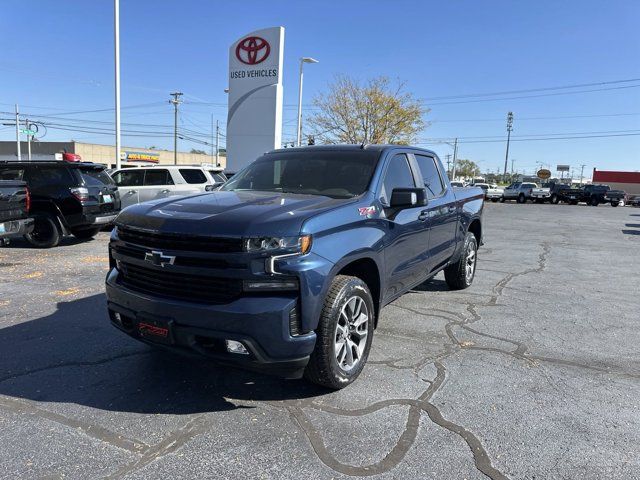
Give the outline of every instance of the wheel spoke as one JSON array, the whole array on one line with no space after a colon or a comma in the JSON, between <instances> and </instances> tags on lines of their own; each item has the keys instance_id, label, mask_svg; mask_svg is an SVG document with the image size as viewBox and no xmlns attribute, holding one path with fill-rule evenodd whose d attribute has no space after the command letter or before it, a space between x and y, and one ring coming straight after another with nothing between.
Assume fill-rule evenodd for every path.
<instances>
[{"instance_id":1,"label":"wheel spoke","mask_svg":"<svg viewBox=\"0 0 640 480\"><path fill-rule=\"evenodd\" d=\"M353 324L354 327L357 328L366 323L368 319L368 317L365 313L361 313L358 317L354 319Z\"/></svg>"},{"instance_id":2,"label":"wheel spoke","mask_svg":"<svg viewBox=\"0 0 640 480\"><path fill-rule=\"evenodd\" d=\"M354 344L349 340L345 343L346 349L345 347L346 355L346 366L350 368L354 365L354 361L353 350L352 345Z\"/></svg>"}]
</instances>

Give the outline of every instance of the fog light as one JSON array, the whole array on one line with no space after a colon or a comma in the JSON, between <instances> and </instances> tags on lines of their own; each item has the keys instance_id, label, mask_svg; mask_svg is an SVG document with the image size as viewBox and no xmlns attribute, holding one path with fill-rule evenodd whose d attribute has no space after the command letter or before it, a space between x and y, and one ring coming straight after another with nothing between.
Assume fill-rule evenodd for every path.
<instances>
[{"instance_id":1,"label":"fog light","mask_svg":"<svg viewBox=\"0 0 640 480\"><path fill-rule=\"evenodd\" d=\"M284 279L276 279L254 280L247 280L243 281L243 287L244 291L254 291L259 292L283 290L299 290L299 284L297 278Z\"/></svg>"},{"instance_id":2,"label":"fog light","mask_svg":"<svg viewBox=\"0 0 640 480\"><path fill-rule=\"evenodd\" d=\"M229 353L240 354L248 355L249 353L243 344L240 342L232 340L225 340L226 348Z\"/></svg>"}]
</instances>

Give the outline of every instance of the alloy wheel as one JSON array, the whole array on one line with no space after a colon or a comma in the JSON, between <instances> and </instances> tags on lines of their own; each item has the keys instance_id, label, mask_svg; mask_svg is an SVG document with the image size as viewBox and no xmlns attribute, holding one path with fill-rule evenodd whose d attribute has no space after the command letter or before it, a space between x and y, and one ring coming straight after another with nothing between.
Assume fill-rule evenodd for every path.
<instances>
[{"instance_id":1,"label":"alloy wheel","mask_svg":"<svg viewBox=\"0 0 640 480\"><path fill-rule=\"evenodd\" d=\"M370 317L366 303L360 296L352 296L346 301L341 310L336 326L335 334L334 353L339 367L344 371L349 371L359 364L362 359L366 344Z\"/></svg>"}]
</instances>

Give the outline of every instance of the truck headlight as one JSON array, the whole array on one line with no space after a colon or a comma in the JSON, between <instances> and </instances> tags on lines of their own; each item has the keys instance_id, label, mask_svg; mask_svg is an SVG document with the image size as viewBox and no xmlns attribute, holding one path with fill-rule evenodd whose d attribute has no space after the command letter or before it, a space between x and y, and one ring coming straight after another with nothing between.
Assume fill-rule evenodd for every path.
<instances>
[{"instance_id":1,"label":"truck headlight","mask_svg":"<svg viewBox=\"0 0 640 480\"><path fill-rule=\"evenodd\" d=\"M305 236L289 237L264 237L248 238L244 239L244 249L248 252L267 252L280 250L294 253L303 254L308 253L311 247L311 235L303 235Z\"/></svg>"}]
</instances>

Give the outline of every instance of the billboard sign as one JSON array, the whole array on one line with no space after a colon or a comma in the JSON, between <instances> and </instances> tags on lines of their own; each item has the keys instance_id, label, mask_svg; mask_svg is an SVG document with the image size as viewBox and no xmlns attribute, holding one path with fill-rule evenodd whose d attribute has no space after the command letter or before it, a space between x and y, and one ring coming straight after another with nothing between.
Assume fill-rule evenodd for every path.
<instances>
[{"instance_id":1,"label":"billboard sign","mask_svg":"<svg viewBox=\"0 0 640 480\"><path fill-rule=\"evenodd\" d=\"M537 177L544 180L549 179L551 176L551 171L547 169L539 169L537 173Z\"/></svg>"},{"instance_id":2,"label":"billboard sign","mask_svg":"<svg viewBox=\"0 0 640 480\"><path fill-rule=\"evenodd\" d=\"M569 172L570 168L570 166L568 165L557 165L557 166L556 170L559 172Z\"/></svg>"},{"instance_id":3,"label":"billboard sign","mask_svg":"<svg viewBox=\"0 0 640 480\"><path fill-rule=\"evenodd\" d=\"M159 163L160 155L156 153L140 152L132 152L126 151L121 153L125 155L121 155L121 159L130 162L136 161L140 162L155 163Z\"/></svg>"},{"instance_id":4,"label":"billboard sign","mask_svg":"<svg viewBox=\"0 0 640 480\"><path fill-rule=\"evenodd\" d=\"M236 172L267 151L280 147L282 130L282 67L284 40L284 27L274 27L255 31L244 35L231 45L229 52L229 78L228 111L226 136L227 170Z\"/></svg>"}]
</instances>

